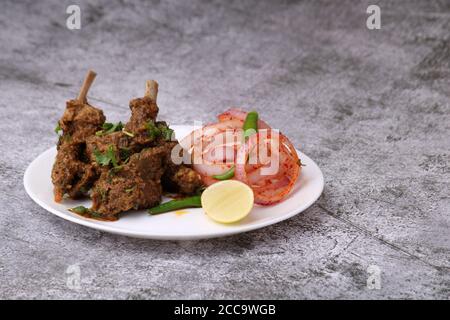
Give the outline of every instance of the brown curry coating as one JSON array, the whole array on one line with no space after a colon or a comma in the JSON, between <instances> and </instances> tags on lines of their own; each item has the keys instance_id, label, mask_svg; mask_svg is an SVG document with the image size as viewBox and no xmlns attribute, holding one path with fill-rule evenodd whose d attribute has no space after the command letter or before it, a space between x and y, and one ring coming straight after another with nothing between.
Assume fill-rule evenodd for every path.
<instances>
[{"instance_id":1,"label":"brown curry coating","mask_svg":"<svg viewBox=\"0 0 450 320\"><path fill-rule=\"evenodd\" d=\"M171 158L172 147L178 146L178 141L171 141L171 131L165 122L156 122L158 107L156 103L156 94L150 94L145 97L130 100L131 118L124 128L125 132L120 131L98 136L96 132L101 130L105 119L102 111L88 104L83 104L76 100L69 100L63 116L58 123L64 132L58 143L58 152L52 173L52 178L55 188L55 200L59 202L64 194L68 194L72 199L85 195L92 185L91 196L93 203L91 210L101 215L106 220L116 220L119 213L133 209L140 209L152 207L160 203L163 190L185 194L193 194L203 185L200 176L189 166L175 164ZM111 146L114 153L115 162L105 166L97 163L97 156L106 154Z\"/></svg>"},{"instance_id":2,"label":"brown curry coating","mask_svg":"<svg viewBox=\"0 0 450 320\"><path fill-rule=\"evenodd\" d=\"M66 104L66 108L62 117L59 121L60 126L63 131L63 136L70 137L70 141L74 143L84 143L88 137L94 135L99 129L100 131L102 125L105 121L105 117L103 111L86 103L86 105L77 100L69 100Z\"/></svg>"},{"instance_id":3,"label":"brown curry coating","mask_svg":"<svg viewBox=\"0 0 450 320\"><path fill-rule=\"evenodd\" d=\"M111 146L113 146L116 153L116 157L120 164L120 160L124 158L124 155L129 155L140 152L142 149L161 145L166 141L158 136L151 136L146 128L146 132L141 132L141 137L131 136L120 131L98 136L94 135L87 138L86 143L86 151L90 161L95 162L95 156L94 151L96 150L103 153ZM156 126L167 126L166 122L155 122Z\"/></svg>"},{"instance_id":4,"label":"brown curry coating","mask_svg":"<svg viewBox=\"0 0 450 320\"><path fill-rule=\"evenodd\" d=\"M176 165L174 166L169 166L164 173L162 178L162 182L164 190L171 192L189 195L197 192L203 185L200 175L193 169L184 165Z\"/></svg>"},{"instance_id":5,"label":"brown curry coating","mask_svg":"<svg viewBox=\"0 0 450 320\"><path fill-rule=\"evenodd\" d=\"M87 139L86 144L86 153L91 163L96 163L95 151L99 152L104 154L110 146L112 146L117 160L119 164L128 157L132 154L140 151L141 149L136 146L133 142L131 138L122 132L115 132L102 136L91 136Z\"/></svg>"},{"instance_id":6,"label":"brown curry coating","mask_svg":"<svg viewBox=\"0 0 450 320\"><path fill-rule=\"evenodd\" d=\"M113 169L103 171L100 177L93 186L91 196L93 201L92 210L106 218L111 219L121 212L133 209L140 209L147 208L160 204L162 192L161 181L164 170L164 165L163 161L165 152L163 146L145 149L139 153L134 154L130 157L129 161L116 171Z\"/></svg>"},{"instance_id":7,"label":"brown curry coating","mask_svg":"<svg viewBox=\"0 0 450 320\"><path fill-rule=\"evenodd\" d=\"M54 189L55 201L60 202L66 193L70 198L75 199L79 198L87 194L87 192L96 178L96 172L91 164L81 161L82 147L80 144L72 143L64 143L59 145L58 151L52 171L52 181L54 185Z\"/></svg>"},{"instance_id":8,"label":"brown curry coating","mask_svg":"<svg viewBox=\"0 0 450 320\"><path fill-rule=\"evenodd\" d=\"M165 155L165 160L166 166L164 174L162 178L162 183L164 190L169 192L185 194L187 195L196 193L203 185L203 182L200 176L197 172L187 165L183 164L175 164L172 159L172 149L179 147L178 141L171 141L162 143L164 146L166 154Z\"/></svg>"},{"instance_id":9,"label":"brown curry coating","mask_svg":"<svg viewBox=\"0 0 450 320\"><path fill-rule=\"evenodd\" d=\"M87 193L96 177L96 172L92 166L85 152L86 146L86 139L100 129L105 120L103 113L101 110L90 105L82 103L77 100L69 100L66 105L66 109L62 117L59 121L59 125L63 131L62 135L59 139L57 147L58 152L52 170L52 181L54 185L55 202L60 202L65 194L74 199L81 197Z\"/></svg>"},{"instance_id":10,"label":"brown curry coating","mask_svg":"<svg viewBox=\"0 0 450 320\"><path fill-rule=\"evenodd\" d=\"M87 152L95 163L94 149L103 154L112 146L118 169L110 166L103 167L96 163L97 170L101 173L100 177L93 187L91 195L93 202L91 210L100 214L102 218L110 220L116 218L118 213L134 209L149 208L160 203L162 190L184 194L194 194L202 185L202 181L199 175L192 169L183 165L177 165L172 162L171 156L172 148L179 144L175 141L167 141L161 137L156 138L150 145L155 144L140 151L138 145L134 144L134 139L120 132L116 132L101 137L91 136L87 142ZM129 154L123 156L122 150L126 150Z\"/></svg>"},{"instance_id":11,"label":"brown curry coating","mask_svg":"<svg viewBox=\"0 0 450 320\"><path fill-rule=\"evenodd\" d=\"M159 109L155 101L147 96L142 98L138 98L131 100L129 105L131 110L131 116L129 122L126 124L125 129L126 131L131 133L134 135L133 140L135 144L145 145L150 143L154 140L153 136L149 135L148 126L149 121L155 123Z\"/></svg>"}]
</instances>

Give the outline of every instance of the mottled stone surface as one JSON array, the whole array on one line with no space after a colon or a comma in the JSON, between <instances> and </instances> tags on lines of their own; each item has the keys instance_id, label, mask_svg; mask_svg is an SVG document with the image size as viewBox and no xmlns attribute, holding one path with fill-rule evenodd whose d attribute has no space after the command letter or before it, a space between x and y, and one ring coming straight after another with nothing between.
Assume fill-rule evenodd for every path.
<instances>
[{"instance_id":1,"label":"mottled stone surface","mask_svg":"<svg viewBox=\"0 0 450 320\"><path fill-rule=\"evenodd\" d=\"M0 298L110 298L129 299L152 298L231 298L348 299L369 298L448 299L450 295L450 197L450 1L375 1L382 9L382 30L368 30L365 26L369 1L173 1L92 1L2 1L0 19ZM326 185L323 195L314 206L292 219L264 229L227 238L190 242L169 242L133 239L100 232L62 220L41 208L26 195L22 182L24 170L35 157L55 143L54 125L63 110L66 99L74 97L88 68L96 69L98 77L90 93L90 100L103 108L111 120L126 119L128 99L142 94L144 79L153 78L159 80L161 117L174 124L190 124L195 119L209 122L216 113L232 105L258 109L264 118L291 137L296 146L317 161L324 173ZM82 30L71 31L65 27L66 5L79 2L82 12ZM79 263L82 281L80 290L67 288L66 268ZM381 271L381 290L369 290L366 285L368 265L377 265Z\"/></svg>"}]
</instances>

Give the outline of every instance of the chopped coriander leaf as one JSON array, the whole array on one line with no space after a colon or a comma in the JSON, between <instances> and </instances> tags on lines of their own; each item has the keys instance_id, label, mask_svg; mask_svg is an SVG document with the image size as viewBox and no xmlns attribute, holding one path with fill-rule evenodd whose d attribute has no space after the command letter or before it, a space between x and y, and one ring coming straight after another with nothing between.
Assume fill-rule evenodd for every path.
<instances>
[{"instance_id":1,"label":"chopped coriander leaf","mask_svg":"<svg viewBox=\"0 0 450 320\"><path fill-rule=\"evenodd\" d=\"M160 129L156 126L152 120L151 120L146 123L146 127L149 135L152 139L154 139L160 135L161 133Z\"/></svg>"},{"instance_id":2,"label":"chopped coriander leaf","mask_svg":"<svg viewBox=\"0 0 450 320\"><path fill-rule=\"evenodd\" d=\"M97 137L98 136L101 136L109 134L114 132L121 131L123 128L123 124L120 122L113 124L115 123L107 123L107 122L102 125L102 130L96 132Z\"/></svg>"},{"instance_id":3,"label":"chopped coriander leaf","mask_svg":"<svg viewBox=\"0 0 450 320\"><path fill-rule=\"evenodd\" d=\"M111 144L108 148L107 153L108 157L111 159L111 163L112 163L114 167L118 167L117 159L116 159L113 147Z\"/></svg>"},{"instance_id":4,"label":"chopped coriander leaf","mask_svg":"<svg viewBox=\"0 0 450 320\"><path fill-rule=\"evenodd\" d=\"M111 128L106 131L105 134L108 134L113 132L120 131L123 129L123 124L121 122L117 122L119 123L114 124Z\"/></svg>"},{"instance_id":5,"label":"chopped coriander leaf","mask_svg":"<svg viewBox=\"0 0 450 320\"><path fill-rule=\"evenodd\" d=\"M157 124L157 126L160 131L161 135L164 140L168 141L172 140L172 136L174 131L168 127L166 123L165 122L161 122Z\"/></svg>"},{"instance_id":6,"label":"chopped coriander leaf","mask_svg":"<svg viewBox=\"0 0 450 320\"><path fill-rule=\"evenodd\" d=\"M109 145L108 148L104 154L102 153L97 149L94 150L94 155L97 163L103 166L107 166L112 163L113 167L118 167L117 159L116 158L113 145Z\"/></svg>"},{"instance_id":7,"label":"chopped coriander leaf","mask_svg":"<svg viewBox=\"0 0 450 320\"><path fill-rule=\"evenodd\" d=\"M161 129L162 135L163 138L167 141L173 140L172 139L172 137L174 130L171 129L167 127L165 127Z\"/></svg>"},{"instance_id":8,"label":"chopped coriander leaf","mask_svg":"<svg viewBox=\"0 0 450 320\"><path fill-rule=\"evenodd\" d=\"M54 130L56 134L59 134L59 131L63 130L62 129L59 123L59 122L58 120L57 125Z\"/></svg>"},{"instance_id":9,"label":"chopped coriander leaf","mask_svg":"<svg viewBox=\"0 0 450 320\"><path fill-rule=\"evenodd\" d=\"M109 158L105 155L100 152L99 150L95 149L94 152L93 151L97 163L103 166L108 166L110 162L110 158Z\"/></svg>"}]
</instances>

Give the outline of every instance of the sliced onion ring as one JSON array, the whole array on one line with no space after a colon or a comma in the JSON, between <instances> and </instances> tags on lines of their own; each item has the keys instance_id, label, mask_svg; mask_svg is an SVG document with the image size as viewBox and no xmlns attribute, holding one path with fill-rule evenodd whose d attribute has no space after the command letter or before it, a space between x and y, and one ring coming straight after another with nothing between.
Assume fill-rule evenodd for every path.
<instances>
[{"instance_id":1,"label":"sliced onion ring","mask_svg":"<svg viewBox=\"0 0 450 320\"><path fill-rule=\"evenodd\" d=\"M218 118L219 122L223 122L233 120L242 122L241 123L241 129L246 118L248 112L241 110L237 108L231 108L219 115L218 114ZM262 120L258 120L258 129L269 129L271 128L267 123Z\"/></svg>"},{"instance_id":2,"label":"sliced onion ring","mask_svg":"<svg viewBox=\"0 0 450 320\"><path fill-rule=\"evenodd\" d=\"M292 144L287 137L280 133L279 136L279 148L278 152L283 155L279 157L280 161L279 165L278 172L272 175L260 175L260 179L256 179L252 176L252 184L249 180L246 169L250 150L256 147L263 137L259 131L257 134L251 136L239 149L237 153L235 172L235 178L249 185L254 192L254 198L256 203L263 205L271 205L281 201L285 197L287 196L292 189L299 175L300 169L300 162L296 151ZM275 150L270 151L275 153Z\"/></svg>"}]
</instances>

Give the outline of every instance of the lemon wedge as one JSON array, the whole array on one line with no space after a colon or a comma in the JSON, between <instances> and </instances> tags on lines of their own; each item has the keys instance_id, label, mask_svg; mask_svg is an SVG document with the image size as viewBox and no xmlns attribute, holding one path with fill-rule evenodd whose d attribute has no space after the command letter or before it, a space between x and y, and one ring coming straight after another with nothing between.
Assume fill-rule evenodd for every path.
<instances>
[{"instance_id":1,"label":"lemon wedge","mask_svg":"<svg viewBox=\"0 0 450 320\"><path fill-rule=\"evenodd\" d=\"M252 208L254 203L254 197L252 189L242 182L234 180L225 180L211 185L203 191L201 198L202 207L208 216L215 221L221 223L233 223L239 221L248 215Z\"/></svg>"}]
</instances>

